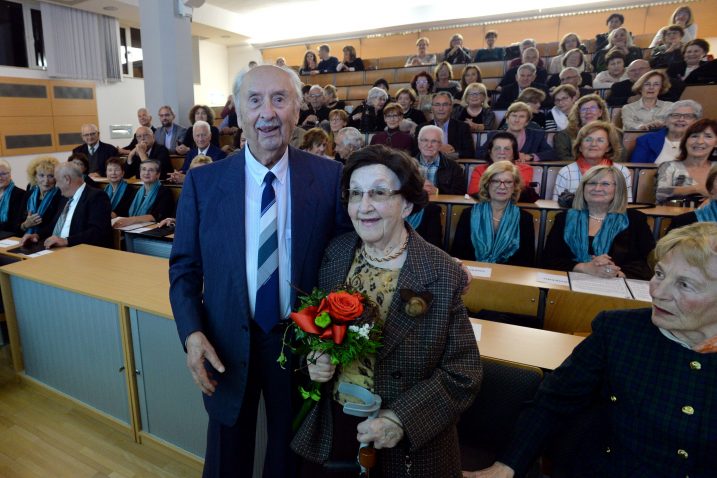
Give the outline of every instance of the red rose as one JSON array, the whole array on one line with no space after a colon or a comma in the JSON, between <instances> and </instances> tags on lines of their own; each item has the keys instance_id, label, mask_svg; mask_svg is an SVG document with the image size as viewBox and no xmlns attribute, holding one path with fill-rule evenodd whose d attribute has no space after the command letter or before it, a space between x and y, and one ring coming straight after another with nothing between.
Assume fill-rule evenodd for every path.
<instances>
[{"instance_id":1,"label":"red rose","mask_svg":"<svg viewBox=\"0 0 717 478\"><path fill-rule=\"evenodd\" d=\"M318 309L316 306L309 306L297 312L290 313L290 317L303 332L318 335L322 333L321 329L316 325L314 321L317 315Z\"/></svg>"},{"instance_id":2,"label":"red rose","mask_svg":"<svg viewBox=\"0 0 717 478\"><path fill-rule=\"evenodd\" d=\"M355 320L363 313L364 307L362 303L364 297L359 294L352 294L344 291L331 293L324 299L328 304L328 310L335 323L341 324ZM322 306L324 305L322 300Z\"/></svg>"},{"instance_id":3,"label":"red rose","mask_svg":"<svg viewBox=\"0 0 717 478\"><path fill-rule=\"evenodd\" d=\"M347 332L347 325L343 324L337 324L335 323L330 325L333 332L333 340L335 344L340 345L343 341Z\"/></svg>"}]
</instances>

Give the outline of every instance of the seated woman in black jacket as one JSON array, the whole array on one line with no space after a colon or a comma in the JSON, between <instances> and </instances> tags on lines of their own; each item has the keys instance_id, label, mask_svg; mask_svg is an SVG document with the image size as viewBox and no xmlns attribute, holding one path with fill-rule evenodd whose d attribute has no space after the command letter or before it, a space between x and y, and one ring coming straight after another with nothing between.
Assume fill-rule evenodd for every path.
<instances>
[{"instance_id":1,"label":"seated woman in black jacket","mask_svg":"<svg viewBox=\"0 0 717 478\"><path fill-rule=\"evenodd\" d=\"M348 71L346 72L360 71L364 71L365 69L363 62L361 58L357 58L357 54L355 49L352 45L348 45L343 48L343 61L338 64L336 70L337 72Z\"/></svg>"},{"instance_id":2,"label":"seated woman in black jacket","mask_svg":"<svg viewBox=\"0 0 717 478\"><path fill-rule=\"evenodd\" d=\"M118 228L125 227L134 224L145 222L158 222L168 217L175 217L175 206L171 191L167 188L161 185L159 180L160 170L160 165L158 161L150 160L142 162L140 166L140 177L142 181L142 185L137 191L129 208L128 217L119 217L114 220L113 227Z\"/></svg>"},{"instance_id":3,"label":"seated woman in black jacket","mask_svg":"<svg viewBox=\"0 0 717 478\"><path fill-rule=\"evenodd\" d=\"M595 166L588 170L582 178L576 191L572 209L558 214L546 242L543 254L543 267L556 270L581 272L604 278L623 277L647 280L653 275L647 263L648 254L655 248L655 242L645 215L634 209L627 209L627 188L623 174L614 166Z\"/></svg>"},{"instance_id":4,"label":"seated woman in black jacket","mask_svg":"<svg viewBox=\"0 0 717 478\"><path fill-rule=\"evenodd\" d=\"M371 133L379 131L383 131L386 125L383 116L383 109L388 99L388 93L383 89L379 87L373 87L368 91L367 100L352 111L350 118L350 126L354 127L365 133Z\"/></svg>"},{"instance_id":5,"label":"seated woman in black jacket","mask_svg":"<svg viewBox=\"0 0 717 478\"><path fill-rule=\"evenodd\" d=\"M15 186L11 173L11 166L7 160L0 158L0 232L13 233L13 235L19 233L20 224L25 218L25 208L23 201L25 191Z\"/></svg>"},{"instance_id":6,"label":"seated woman in black jacket","mask_svg":"<svg viewBox=\"0 0 717 478\"><path fill-rule=\"evenodd\" d=\"M517 167L509 161L499 161L490 165L480 179L480 190L476 197L480 202L462 213L457 226L451 251L451 255L465 260L526 266L533 266L535 251L535 234L532 215L515 205L523 186L521 176Z\"/></svg>"},{"instance_id":7,"label":"seated woman in black jacket","mask_svg":"<svg viewBox=\"0 0 717 478\"><path fill-rule=\"evenodd\" d=\"M119 217L127 217L129 214L129 210L135 195L124 178L124 162L118 158L110 158L106 164L106 175L108 182L104 189L110 200L112 213L111 215L112 219Z\"/></svg>"},{"instance_id":8,"label":"seated woman in black jacket","mask_svg":"<svg viewBox=\"0 0 717 478\"><path fill-rule=\"evenodd\" d=\"M61 198L60 192L56 185L56 180L54 175L55 167L59 165L59 161L53 157L45 156L34 159L29 165L27 171L29 183L23 199L22 205L26 207L23 215L24 219L20 225L18 233L21 235L37 233L42 237L50 237L54 223L53 221L58 211Z\"/></svg>"}]
</instances>

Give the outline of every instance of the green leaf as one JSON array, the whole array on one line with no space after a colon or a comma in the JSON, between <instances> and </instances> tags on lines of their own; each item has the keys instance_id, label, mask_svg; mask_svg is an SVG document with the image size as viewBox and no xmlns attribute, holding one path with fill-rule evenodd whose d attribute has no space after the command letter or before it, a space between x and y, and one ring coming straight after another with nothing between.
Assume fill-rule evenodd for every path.
<instances>
[{"instance_id":1,"label":"green leaf","mask_svg":"<svg viewBox=\"0 0 717 478\"><path fill-rule=\"evenodd\" d=\"M317 326L322 328L326 328L330 323L331 325L331 318L328 312L324 311L315 318L314 321Z\"/></svg>"},{"instance_id":2,"label":"green leaf","mask_svg":"<svg viewBox=\"0 0 717 478\"><path fill-rule=\"evenodd\" d=\"M286 367L285 366L287 362L287 358L283 351L282 351L277 359L277 363L278 362L282 369Z\"/></svg>"}]
</instances>

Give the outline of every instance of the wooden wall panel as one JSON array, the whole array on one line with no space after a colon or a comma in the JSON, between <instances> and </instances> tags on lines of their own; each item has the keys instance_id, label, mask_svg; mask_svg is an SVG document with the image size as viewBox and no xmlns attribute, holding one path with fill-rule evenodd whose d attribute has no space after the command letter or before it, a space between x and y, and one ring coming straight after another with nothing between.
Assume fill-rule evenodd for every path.
<instances>
[{"instance_id":1,"label":"wooden wall panel","mask_svg":"<svg viewBox=\"0 0 717 478\"><path fill-rule=\"evenodd\" d=\"M53 112L55 116L70 116L77 115L90 116L92 115L97 116L97 106L95 86L94 82L68 81L62 81L56 80L51 82L51 95ZM88 97L83 96L87 91ZM70 97L65 97L68 92Z\"/></svg>"},{"instance_id":2,"label":"wooden wall panel","mask_svg":"<svg viewBox=\"0 0 717 478\"><path fill-rule=\"evenodd\" d=\"M303 58L307 48L303 45L297 45L295 46L273 48L269 48L262 50L264 61L273 63L277 58L281 56L285 57L287 64L290 65L301 66L303 62Z\"/></svg>"},{"instance_id":3,"label":"wooden wall panel","mask_svg":"<svg viewBox=\"0 0 717 478\"><path fill-rule=\"evenodd\" d=\"M414 54L416 50L415 44L419 36L417 33L404 35L395 35L377 38L366 38L361 41L361 48L362 52L361 56L365 58L375 58L395 56L400 56Z\"/></svg>"},{"instance_id":4,"label":"wooden wall panel","mask_svg":"<svg viewBox=\"0 0 717 478\"><path fill-rule=\"evenodd\" d=\"M3 92L3 96L0 96L0 116L4 117L15 116L20 112L24 115L29 116L52 116L51 99L51 94L48 80L29 79L6 77L0 79L0 87L4 90L21 90L14 93L23 96L4 96L13 94L11 91ZM44 94L44 97L30 97L38 94ZM12 85L21 85L19 88ZM29 87L26 89L22 87Z\"/></svg>"},{"instance_id":5,"label":"wooden wall panel","mask_svg":"<svg viewBox=\"0 0 717 478\"><path fill-rule=\"evenodd\" d=\"M97 124L98 120L97 115L79 115L75 116L59 116L53 118L53 136L57 151L69 151L73 149L81 143L81 136L72 142L63 141L60 135L64 134L77 135L81 134L81 126L88 123Z\"/></svg>"},{"instance_id":6,"label":"wooden wall panel","mask_svg":"<svg viewBox=\"0 0 717 478\"><path fill-rule=\"evenodd\" d=\"M16 117L0 117L0 141L2 144L2 150L4 155L13 156L18 155L48 153L55 151L53 136L53 125L52 118L47 116L26 117L18 116ZM17 146L17 142L24 143L24 141L17 141L23 137L30 138L30 143L20 147ZM44 146L37 145L40 141L44 141L49 136L50 145ZM36 141L31 138L35 135Z\"/></svg>"}]
</instances>

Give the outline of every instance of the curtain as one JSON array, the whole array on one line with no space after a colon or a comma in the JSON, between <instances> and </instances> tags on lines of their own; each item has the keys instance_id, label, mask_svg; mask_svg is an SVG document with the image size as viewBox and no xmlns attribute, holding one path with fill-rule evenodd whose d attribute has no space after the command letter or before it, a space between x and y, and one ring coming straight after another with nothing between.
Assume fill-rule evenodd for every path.
<instances>
[{"instance_id":1,"label":"curtain","mask_svg":"<svg viewBox=\"0 0 717 478\"><path fill-rule=\"evenodd\" d=\"M121 72L119 38L119 24L116 18L46 3L41 3L42 22L48 69L48 73L50 77L90 80L105 82L121 81Z\"/></svg>"}]
</instances>

